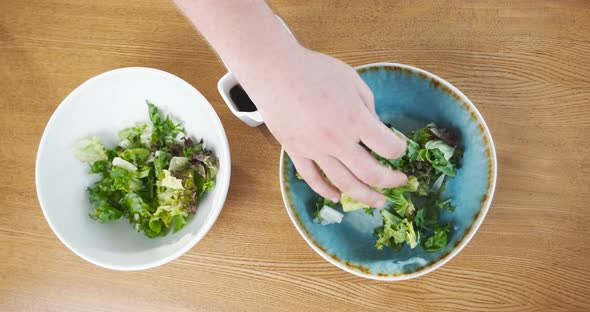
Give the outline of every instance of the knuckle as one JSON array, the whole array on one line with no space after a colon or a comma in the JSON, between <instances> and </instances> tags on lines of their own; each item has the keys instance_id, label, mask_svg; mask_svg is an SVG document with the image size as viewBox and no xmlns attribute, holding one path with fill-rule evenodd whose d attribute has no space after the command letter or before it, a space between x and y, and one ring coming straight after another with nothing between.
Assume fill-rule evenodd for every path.
<instances>
[{"instance_id":1,"label":"knuckle","mask_svg":"<svg viewBox=\"0 0 590 312\"><path fill-rule=\"evenodd\" d=\"M383 176L380 172L376 172L372 174L371 174L366 177L365 182L372 186L383 186L384 182Z\"/></svg>"},{"instance_id":2,"label":"knuckle","mask_svg":"<svg viewBox=\"0 0 590 312\"><path fill-rule=\"evenodd\" d=\"M351 113L352 114L347 114L346 119L351 129L357 129L359 130L363 128L363 119L359 117L359 114L355 114Z\"/></svg>"},{"instance_id":3,"label":"knuckle","mask_svg":"<svg viewBox=\"0 0 590 312\"><path fill-rule=\"evenodd\" d=\"M376 161L367 153L363 151L360 155L362 155L362 159L356 162L355 165L351 166L352 170L356 169L355 174L359 179L368 184L373 186L377 186L382 184L385 178L384 170L385 168Z\"/></svg>"},{"instance_id":4,"label":"knuckle","mask_svg":"<svg viewBox=\"0 0 590 312\"><path fill-rule=\"evenodd\" d=\"M337 141L339 134L336 130L328 128L322 128L324 129L319 129L316 134L317 141L321 144L319 147L325 147L326 144L330 145L332 141L333 142Z\"/></svg>"}]
</instances>

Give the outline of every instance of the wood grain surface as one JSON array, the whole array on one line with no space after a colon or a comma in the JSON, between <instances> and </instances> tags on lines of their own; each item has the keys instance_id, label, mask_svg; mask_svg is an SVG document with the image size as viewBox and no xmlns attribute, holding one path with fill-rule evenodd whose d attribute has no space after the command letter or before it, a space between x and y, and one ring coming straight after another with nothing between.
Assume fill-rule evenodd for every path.
<instances>
[{"instance_id":1,"label":"wood grain surface","mask_svg":"<svg viewBox=\"0 0 590 312\"><path fill-rule=\"evenodd\" d=\"M343 59L353 66L382 60L410 64L442 76L463 91L479 108L494 135L499 161L498 186L491 210L478 233L464 251L439 270L415 280L391 283L360 279L327 263L304 242L290 221L281 201L278 177L279 145L265 128L249 128L232 116L216 91L216 81L226 72L214 53L167 0L0 0L0 251L0 311L452 311L590 311L590 139L590 1L286 1L270 1L304 45ZM34 175L36 149L47 120L64 97L80 83L101 72L125 66L148 66L174 73L198 88L216 109L226 129L232 151L232 181L226 205L214 227L198 245L177 260L158 268L137 272L115 272L91 265L68 250L49 229L36 198Z\"/></svg>"}]
</instances>

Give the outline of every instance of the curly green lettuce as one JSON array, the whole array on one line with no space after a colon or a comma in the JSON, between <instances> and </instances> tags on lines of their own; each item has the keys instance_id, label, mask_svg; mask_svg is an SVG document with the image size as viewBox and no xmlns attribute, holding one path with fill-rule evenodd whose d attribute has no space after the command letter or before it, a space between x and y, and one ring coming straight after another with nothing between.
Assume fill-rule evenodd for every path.
<instances>
[{"instance_id":1,"label":"curly green lettuce","mask_svg":"<svg viewBox=\"0 0 590 312\"><path fill-rule=\"evenodd\" d=\"M170 231L177 232L185 226L188 220L196 211L199 203L205 194L214 188L217 169L217 159L212 152L204 148L202 140L197 142L188 137L180 124L176 123L168 116L162 115L154 104L147 102L150 122L137 125L121 130L118 134L121 143L112 149L107 149L97 137L84 138L77 143L75 154L78 159L89 164L91 173L100 175L101 179L87 189L92 210L90 217L102 223L110 222L125 217L134 228L149 237L163 236Z\"/></svg>"},{"instance_id":2,"label":"curly green lettuce","mask_svg":"<svg viewBox=\"0 0 590 312\"><path fill-rule=\"evenodd\" d=\"M386 247L398 250L405 245L414 248L420 245L425 251L437 251L445 248L448 242L448 236L451 232L451 224L443 224L440 219L441 211L453 212L455 208L452 204L452 198L443 199L442 195L447 181L456 175L460 160L462 156L462 150L458 147L459 138L456 132L452 129L440 127L432 123L423 128L417 129L406 136L393 129L397 133L406 138L407 144L406 154L396 159L387 159L371 152L380 163L393 169L402 171L409 177L406 184L396 188L384 189L374 188L386 196L387 201L386 208L380 210L383 222L381 226L373 230L377 239L375 245L378 250ZM353 199L346 194L342 194L340 204L344 212L348 212L361 209L369 215L373 215L374 209ZM320 197L317 202L323 204L324 199ZM337 207L336 203L331 203L330 207Z\"/></svg>"}]
</instances>

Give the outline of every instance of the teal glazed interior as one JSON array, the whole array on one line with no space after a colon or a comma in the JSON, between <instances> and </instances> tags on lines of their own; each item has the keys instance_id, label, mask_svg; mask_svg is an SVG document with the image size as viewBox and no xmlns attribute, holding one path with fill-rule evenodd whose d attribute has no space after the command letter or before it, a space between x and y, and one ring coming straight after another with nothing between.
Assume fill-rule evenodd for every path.
<instances>
[{"instance_id":1,"label":"teal glazed interior","mask_svg":"<svg viewBox=\"0 0 590 312\"><path fill-rule=\"evenodd\" d=\"M381 224L381 216L376 212L372 218L361 210L345 213L341 224L321 225L313 223L314 203L317 196L305 182L296 178L294 166L288 156L284 153L281 176L285 201L288 209L300 231L317 251L336 261L338 266L363 276L384 279L398 277L415 277L441 265L457 253L467 243L485 216L494 190L496 167L495 154L491 137L482 118L466 97L452 86L436 76L412 67L396 64L380 64L359 69L360 75L374 93L376 110L381 120L392 125L405 133L431 122L460 130L461 144L465 149L461 167L456 177L448 180L444 195L453 199L456 210L452 213L442 212L441 218L454 224L446 249L436 252L426 252L419 246L414 249L405 246L399 251L388 249L378 250L374 248L375 238L372 234L374 228Z\"/></svg>"}]
</instances>

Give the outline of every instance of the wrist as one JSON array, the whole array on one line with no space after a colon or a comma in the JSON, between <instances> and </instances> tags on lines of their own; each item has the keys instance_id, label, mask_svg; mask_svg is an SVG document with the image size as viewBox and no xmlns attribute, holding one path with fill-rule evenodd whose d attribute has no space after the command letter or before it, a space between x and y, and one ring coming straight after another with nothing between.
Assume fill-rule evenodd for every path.
<instances>
[{"instance_id":1,"label":"wrist","mask_svg":"<svg viewBox=\"0 0 590 312\"><path fill-rule=\"evenodd\" d=\"M289 69L289 64L299 64L305 50L277 18L274 13L264 1L254 0L247 1L223 0L206 0L202 1L186 0L174 0L181 10L200 31L220 56L228 68L239 80L266 79L265 75L271 75L277 78L276 74ZM292 65L290 71L295 69Z\"/></svg>"},{"instance_id":2,"label":"wrist","mask_svg":"<svg viewBox=\"0 0 590 312\"><path fill-rule=\"evenodd\" d=\"M247 76L256 75L256 77L263 79L267 79L274 74L282 72L288 69L289 64L297 64L307 50L292 35L273 15L274 29L263 34L252 34L252 38L241 38L243 39L236 49L227 50L220 55L230 71L240 80L240 76Z\"/></svg>"}]
</instances>

